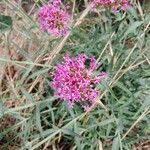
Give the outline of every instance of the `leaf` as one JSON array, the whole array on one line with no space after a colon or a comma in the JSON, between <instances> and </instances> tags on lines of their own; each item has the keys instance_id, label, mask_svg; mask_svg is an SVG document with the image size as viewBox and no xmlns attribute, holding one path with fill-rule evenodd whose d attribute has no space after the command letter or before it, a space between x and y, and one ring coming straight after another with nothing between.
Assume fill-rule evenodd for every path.
<instances>
[{"instance_id":1,"label":"leaf","mask_svg":"<svg viewBox=\"0 0 150 150\"><path fill-rule=\"evenodd\" d=\"M4 109L3 108L3 104L1 100L0 103L0 119L3 115Z\"/></svg>"},{"instance_id":2,"label":"leaf","mask_svg":"<svg viewBox=\"0 0 150 150\"><path fill-rule=\"evenodd\" d=\"M141 107L140 107L134 117L133 116L134 119L137 118L137 117L140 113L141 112L147 108L150 107L150 95L146 95L148 96L142 96L143 101L144 100Z\"/></svg>"},{"instance_id":3,"label":"leaf","mask_svg":"<svg viewBox=\"0 0 150 150\"><path fill-rule=\"evenodd\" d=\"M36 109L35 115L37 128L38 128L41 134L42 137L43 135L43 133L42 135L43 131L41 123L40 108L39 110L40 105L38 105L37 104Z\"/></svg>"},{"instance_id":4,"label":"leaf","mask_svg":"<svg viewBox=\"0 0 150 150\"><path fill-rule=\"evenodd\" d=\"M22 86L21 90L23 94L29 102L30 103L34 103L35 101L31 94L29 94Z\"/></svg>"},{"instance_id":5,"label":"leaf","mask_svg":"<svg viewBox=\"0 0 150 150\"><path fill-rule=\"evenodd\" d=\"M101 127L99 126L105 126L115 122L116 119L114 118L110 118L108 119L107 119L96 124L91 125L93 126L88 126L90 127L86 129L88 130L92 128L99 127L97 126Z\"/></svg>"},{"instance_id":6,"label":"leaf","mask_svg":"<svg viewBox=\"0 0 150 150\"><path fill-rule=\"evenodd\" d=\"M128 34L133 33L134 33L138 26L139 27L142 23L142 21L137 21L133 22L132 24L130 24L128 28L124 34L123 38L122 39L128 35Z\"/></svg>"},{"instance_id":7,"label":"leaf","mask_svg":"<svg viewBox=\"0 0 150 150\"><path fill-rule=\"evenodd\" d=\"M122 83L118 81L117 80L116 86L120 88L120 89L124 91L130 96L132 96L132 94L128 88L123 85L123 83Z\"/></svg>"},{"instance_id":8,"label":"leaf","mask_svg":"<svg viewBox=\"0 0 150 150\"><path fill-rule=\"evenodd\" d=\"M120 144L119 145L119 140L118 136L114 138L112 146L112 150L119 150Z\"/></svg>"},{"instance_id":9,"label":"leaf","mask_svg":"<svg viewBox=\"0 0 150 150\"><path fill-rule=\"evenodd\" d=\"M61 129L64 134L70 135L74 137L82 138L82 136L77 133L76 133L70 129Z\"/></svg>"},{"instance_id":10,"label":"leaf","mask_svg":"<svg viewBox=\"0 0 150 150\"><path fill-rule=\"evenodd\" d=\"M143 105L142 103L142 108L145 109L150 106L150 95L146 95L148 96L145 96L144 101Z\"/></svg>"},{"instance_id":11,"label":"leaf","mask_svg":"<svg viewBox=\"0 0 150 150\"><path fill-rule=\"evenodd\" d=\"M45 68L34 72L29 78L33 79L37 77L39 75L43 75L47 73L49 69L50 68Z\"/></svg>"},{"instance_id":12,"label":"leaf","mask_svg":"<svg viewBox=\"0 0 150 150\"><path fill-rule=\"evenodd\" d=\"M9 16L0 15L0 31L5 30L7 30L11 28L12 26L12 18Z\"/></svg>"}]
</instances>

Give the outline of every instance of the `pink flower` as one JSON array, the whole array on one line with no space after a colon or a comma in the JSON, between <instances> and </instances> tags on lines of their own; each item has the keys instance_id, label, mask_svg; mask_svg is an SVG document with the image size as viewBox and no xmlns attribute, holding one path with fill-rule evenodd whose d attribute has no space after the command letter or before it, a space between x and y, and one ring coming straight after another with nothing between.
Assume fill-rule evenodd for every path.
<instances>
[{"instance_id":1,"label":"pink flower","mask_svg":"<svg viewBox=\"0 0 150 150\"><path fill-rule=\"evenodd\" d=\"M98 95L99 92L94 87L96 84L101 82L107 75L105 72L103 72L97 75L95 75L94 71L96 68L96 60L92 57L88 58L87 56L83 54L79 54L78 56L74 57L71 58L69 55L65 55L64 57L64 61L60 64L57 65L53 73L52 74L53 79L51 83L51 86L54 90L55 97L56 96L62 100L66 100L68 105L68 107L74 107L72 106L76 103L82 104L81 105L85 110L85 106L88 106L92 104L95 100ZM86 60L90 60L90 64L88 68L85 64L85 62Z\"/></svg>"},{"instance_id":2,"label":"pink flower","mask_svg":"<svg viewBox=\"0 0 150 150\"><path fill-rule=\"evenodd\" d=\"M68 27L69 19L70 18L68 14L65 10L61 9L61 0L54 0L53 2L49 3L48 3L44 5L40 8L38 16L38 20L40 25L40 28L44 31L48 32L48 33L53 35L56 36L62 36L66 35L68 31Z\"/></svg>"},{"instance_id":3,"label":"pink flower","mask_svg":"<svg viewBox=\"0 0 150 150\"><path fill-rule=\"evenodd\" d=\"M100 6L109 7L112 9L112 11L117 12L119 9L126 10L130 8L130 4L129 0L94 0L92 1L94 5L94 7Z\"/></svg>"}]
</instances>

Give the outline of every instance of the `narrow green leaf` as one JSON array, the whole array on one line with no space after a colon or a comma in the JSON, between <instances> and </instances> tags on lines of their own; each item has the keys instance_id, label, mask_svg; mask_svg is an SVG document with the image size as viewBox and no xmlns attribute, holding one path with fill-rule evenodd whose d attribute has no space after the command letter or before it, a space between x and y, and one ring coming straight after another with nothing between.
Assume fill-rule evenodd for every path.
<instances>
[{"instance_id":1,"label":"narrow green leaf","mask_svg":"<svg viewBox=\"0 0 150 150\"><path fill-rule=\"evenodd\" d=\"M142 21L137 21L133 22L132 24L130 24L128 28L124 34L123 39L125 37L129 34L134 33L137 28L142 24Z\"/></svg>"},{"instance_id":2,"label":"narrow green leaf","mask_svg":"<svg viewBox=\"0 0 150 150\"><path fill-rule=\"evenodd\" d=\"M114 138L112 146L112 150L119 150L119 146L120 148L119 144L120 146L119 141L119 140L118 136Z\"/></svg>"},{"instance_id":3,"label":"narrow green leaf","mask_svg":"<svg viewBox=\"0 0 150 150\"><path fill-rule=\"evenodd\" d=\"M10 29L12 26L12 18L9 16L0 15L0 31L2 31Z\"/></svg>"}]
</instances>

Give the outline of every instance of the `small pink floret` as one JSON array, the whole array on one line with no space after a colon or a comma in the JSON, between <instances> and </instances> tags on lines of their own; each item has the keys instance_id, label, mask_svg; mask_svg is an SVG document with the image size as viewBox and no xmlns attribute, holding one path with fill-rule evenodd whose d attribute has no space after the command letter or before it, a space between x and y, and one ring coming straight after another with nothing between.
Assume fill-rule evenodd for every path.
<instances>
[{"instance_id":1,"label":"small pink floret","mask_svg":"<svg viewBox=\"0 0 150 150\"><path fill-rule=\"evenodd\" d=\"M88 58L87 56L83 54L79 54L78 56L74 57L71 58L69 55L65 55L64 57L64 61L60 64L57 65L53 73L52 74L53 79L51 83L51 86L54 90L56 96L62 100L66 100L69 108L72 108L75 103L80 103L82 107L91 105L95 100L97 97L99 92L93 87L98 83L100 83L103 79L107 77L107 73L103 72L97 75L95 75L94 71L96 68L96 60L92 57ZM86 59L90 60L90 64L88 68L85 64Z\"/></svg>"}]
</instances>

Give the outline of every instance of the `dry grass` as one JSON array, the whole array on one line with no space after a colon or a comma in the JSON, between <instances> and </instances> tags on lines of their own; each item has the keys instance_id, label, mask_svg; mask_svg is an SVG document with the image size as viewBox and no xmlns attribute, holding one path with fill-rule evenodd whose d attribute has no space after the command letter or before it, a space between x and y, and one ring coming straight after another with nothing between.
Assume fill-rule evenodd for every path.
<instances>
[{"instance_id":1,"label":"dry grass","mask_svg":"<svg viewBox=\"0 0 150 150\"><path fill-rule=\"evenodd\" d=\"M2 99L2 106L0 102L1 127L0 141L1 145L0 149L6 149L10 150L22 148L32 150L37 149L41 150L52 149L80 149L94 149L96 148L100 150L107 149L117 150L119 144L120 150L127 149L148 150L150 146L148 139L147 123L149 122L149 115L150 111L149 102L146 100L149 95L149 73L150 58L149 52L150 48L149 41L149 33L150 19L146 19L147 9L144 11L139 1L133 1L134 9L129 13L123 13L119 15L109 14L102 12L95 12L93 15L90 11L92 5L86 5L87 7L81 12L79 11L76 18L72 17L72 29L65 37L58 39L41 32L38 27L37 20L37 14L39 3L33 2L29 5L25 4L21 4L15 0L7 0L0 3L0 9L3 15L11 16L13 19L13 26L11 31L3 32L0 36L0 50L1 54L0 59L0 95ZM52 70L54 65L68 49L74 54L80 53L82 48L86 49L94 44L92 49L87 52L89 55L94 53L98 63L102 61L105 70L109 71L110 76L107 82L102 85L102 92L88 112L84 112L76 106L74 110L67 110L65 105L57 102L51 93L49 86L48 72ZM129 20L142 23L137 28L131 27L127 23ZM74 0L72 4L72 13L77 11L77 2ZM114 23L120 28L120 33L113 29ZM117 17L119 21L110 23L108 20ZM90 45L91 39L96 37L97 43ZM106 30L106 35L109 31L109 38L105 37L101 30ZM136 80L136 74L139 81L145 82L145 87ZM139 127L138 134L132 132ZM90 148L89 144L94 147ZM99 37L102 40L99 42ZM4 136L8 137L5 140Z\"/></svg>"}]
</instances>

